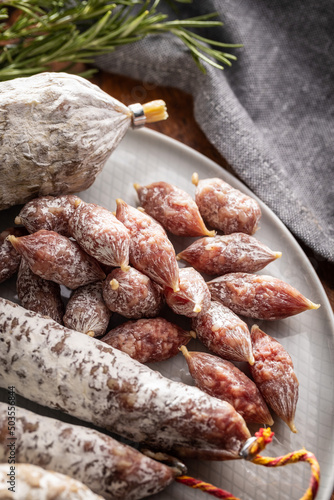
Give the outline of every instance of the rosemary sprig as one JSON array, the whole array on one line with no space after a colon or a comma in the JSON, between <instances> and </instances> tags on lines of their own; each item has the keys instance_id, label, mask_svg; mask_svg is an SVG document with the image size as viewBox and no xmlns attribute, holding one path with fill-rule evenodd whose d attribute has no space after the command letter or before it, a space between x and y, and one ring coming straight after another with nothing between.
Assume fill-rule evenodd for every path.
<instances>
[{"instance_id":1,"label":"rosemary sprig","mask_svg":"<svg viewBox=\"0 0 334 500\"><path fill-rule=\"evenodd\" d=\"M91 64L96 56L115 50L117 46L135 42L151 34L162 33L171 33L178 38L186 45L197 64L204 72L205 70L201 60L221 69L226 65L231 65L231 61L237 58L233 55L220 50L224 47L228 48L241 46L212 41L199 35L191 30L199 28L217 27L222 25L221 21L214 20L215 13L184 20L168 20L168 16L158 11L160 0L115 0L111 2L104 0L2 0L0 11L0 80L8 80L16 77L27 76L50 70L50 65L55 62L68 64L63 70L69 69L76 63ZM96 70L90 70L83 75L90 76ZM176 0L182 3L189 0Z\"/></svg>"}]
</instances>

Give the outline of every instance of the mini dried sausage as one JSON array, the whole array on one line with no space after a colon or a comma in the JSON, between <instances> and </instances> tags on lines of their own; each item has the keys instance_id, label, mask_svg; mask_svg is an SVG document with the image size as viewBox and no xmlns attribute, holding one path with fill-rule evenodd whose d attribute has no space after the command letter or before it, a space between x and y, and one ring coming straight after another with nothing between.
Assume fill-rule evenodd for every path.
<instances>
[{"instance_id":1,"label":"mini dried sausage","mask_svg":"<svg viewBox=\"0 0 334 500\"><path fill-rule=\"evenodd\" d=\"M178 354L181 345L186 345L192 337L190 333L161 317L149 319L140 319L136 321L128 321L113 329L104 337L101 340L109 345L126 353L132 358L142 363L148 363L162 361L170 358Z\"/></svg>"},{"instance_id":2,"label":"mini dried sausage","mask_svg":"<svg viewBox=\"0 0 334 500\"><path fill-rule=\"evenodd\" d=\"M212 301L209 310L192 319L192 326L196 333L199 340L211 351L226 359L234 361L247 361L252 365L254 361L251 344L250 333L247 324L229 309L218 302Z\"/></svg>"},{"instance_id":3,"label":"mini dried sausage","mask_svg":"<svg viewBox=\"0 0 334 500\"><path fill-rule=\"evenodd\" d=\"M233 272L245 272L249 273L258 271L264 268L268 264L281 256L281 252L274 252L255 238L244 233L234 233L226 235L216 236L212 238L206 237L196 240L192 244L177 255L177 259L182 259L188 263L200 272L210 275L221 275Z\"/></svg>"},{"instance_id":4,"label":"mini dried sausage","mask_svg":"<svg viewBox=\"0 0 334 500\"><path fill-rule=\"evenodd\" d=\"M63 320L65 326L72 329L94 337L98 337L104 335L107 329L109 322L112 313L106 305L103 299L102 290L103 285L101 281L88 284L78 288L74 291L69 300L66 307L66 311Z\"/></svg>"},{"instance_id":5,"label":"mini dried sausage","mask_svg":"<svg viewBox=\"0 0 334 500\"><path fill-rule=\"evenodd\" d=\"M261 210L256 200L244 194L240 191L234 188L220 178L215 178L198 180L198 175L194 173L192 181L196 186L196 192L195 199L204 220L212 227L221 231L225 234L230 234L236 232L243 232L251 235L256 231L259 220L261 216Z\"/></svg>"},{"instance_id":6,"label":"mini dried sausage","mask_svg":"<svg viewBox=\"0 0 334 500\"><path fill-rule=\"evenodd\" d=\"M147 276L139 271L131 267L127 272L115 268L107 277L103 284L103 297L106 304L110 310L119 314L127 318L138 319L144 317L148 318L157 316L161 310L163 303L163 298L160 286L154 282Z\"/></svg>"},{"instance_id":7,"label":"mini dried sausage","mask_svg":"<svg viewBox=\"0 0 334 500\"><path fill-rule=\"evenodd\" d=\"M148 215L128 205L121 199L116 200L117 206L116 216L126 227L129 231L131 237L130 250L130 262L134 267L148 276L154 281L164 286L169 286L175 291L179 290L178 280L179 272L174 249L165 232L161 225L155 221Z\"/></svg>"},{"instance_id":8,"label":"mini dried sausage","mask_svg":"<svg viewBox=\"0 0 334 500\"><path fill-rule=\"evenodd\" d=\"M257 325L253 325L251 332L251 336L255 361L251 369L251 373L254 380L267 403L290 428L293 432L297 432L294 421L299 391L299 383L293 368L293 363L290 356L282 345L276 340L262 331Z\"/></svg>"},{"instance_id":9,"label":"mini dried sausage","mask_svg":"<svg viewBox=\"0 0 334 500\"><path fill-rule=\"evenodd\" d=\"M164 293L166 301L169 306L175 313L189 317L194 317L203 312L205 312L209 309L211 301L211 295L206 283L203 278L195 269L189 267L179 269L179 291L175 292L170 288L166 287Z\"/></svg>"},{"instance_id":10,"label":"mini dried sausage","mask_svg":"<svg viewBox=\"0 0 334 500\"><path fill-rule=\"evenodd\" d=\"M76 195L63 195L57 197L49 196L45 196L34 199L25 204L15 219L15 223L24 225L30 234L42 229L54 231L65 236L70 236L68 225L69 218L70 218L81 201Z\"/></svg>"},{"instance_id":11,"label":"mini dried sausage","mask_svg":"<svg viewBox=\"0 0 334 500\"><path fill-rule=\"evenodd\" d=\"M146 186L141 186L138 184L134 184L141 205L149 215L161 223L165 229L175 235L192 237L197 236L213 236L216 231L209 231L206 227L196 204L189 194L177 187L165 182L156 182Z\"/></svg>"},{"instance_id":12,"label":"mini dried sausage","mask_svg":"<svg viewBox=\"0 0 334 500\"><path fill-rule=\"evenodd\" d=\"M52 231L41 230L35 233L17 238L14 236L8 236L8 239L14 247L27 261L32 271L39 276L43 278L66 286L72 290L89 283L104 279L105 275L96 261L82 250L77 243L72 241L68 238Z\"/></svg>"},{"instance_id":13,"label":"mini dried sausage","mask_svg":"<svg viewBox=\"0 0 334 500\"><path fill-rule=\"evenodd\" d=\"M128 270L130 238L129 233L125 227L111 212L104 208L95 204L89 203L81 202L69 221L69 227L71 234L82 248L90 255L103 264L115 267L120 266L123 270Z\"/></svg>"},{"instance_id":14,"label":"mini dried sausage","mask_svg":"<svg viewBox=\"0 0 334 500\"><path fill-rule=\"evenodd\" d=\"M40 404L60 410L125 437L134 442L139 442L162 451L172 450L180 456L207 459L222 459L239 458L239 452L250 434L243 419L230 404L211 397L196 388L170 380L118 350L113 348L98 340L66 328L51 320L29 311L7 300L0 298L0 350L0 386L7 387L9 379L17 393Z\"/></svg>"},{"instance_id":15,"label":"mini dried sausage","mask_svg":"<svg viewBox=\"0 0 334 500\"><path fill-rule=\"evenodd\" d=\"M190 373L194 379L197 387L210 395L229 402L243 417L247 423L257 423L271 425L274 423L267 406L259 390L253 381L231 362L210 354L201 352L188 351L186 347L182 346L181 350L184 355L188 365Z\"/></svg>"},{"instance_id":16,"label":"mini dried sausage","mask_svg":"<svg viewBox=\"0 0 334 500\"><path fill-rule=\"evenodd\" d=\"M256 275L245 273L230 273L212 280L208 284L212 298L222 303L236 313L243 316L265 320L272 320L283 319L310 309L316 309L321 306L313 303L292 286L277 278L265 275Z\"/></svg>"},{"instance_id":17,"label":"mini dried sausage","mask_svg":"<svg viewBox=\"0 0 334 500\"><path fill-rule=\"evenodd\" d=\"M15 274L18 270L21 258L21 255L16 250L7 238L8 236L12 235L18 237L28 234L25 228L8 228L0 233L0 283L5 281Z\"/></svg>"},{"instance_id":18,"label":"mini dried sausage","mask_svg":"<svg viewBox=\"0 0 334 500\"><path fill-rule=\"evenodd\" d=\"M58 323L63 324L64 305L61 298L61 294L60 285L52 281L44 279L32 272L26 260L22 257L18 273L17 282L16 284L18 297L23 307L27 309L49 317Z\"/></svg>"}]
</instances>

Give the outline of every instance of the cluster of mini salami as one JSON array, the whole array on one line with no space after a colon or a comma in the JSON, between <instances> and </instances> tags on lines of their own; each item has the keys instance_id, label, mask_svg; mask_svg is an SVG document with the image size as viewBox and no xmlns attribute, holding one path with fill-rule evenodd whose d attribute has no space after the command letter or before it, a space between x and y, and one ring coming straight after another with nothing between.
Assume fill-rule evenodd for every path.
<instances>
[{"instance_id":1,"label":"cluster of mini salami","mask_svg":"<svg viewBox=\"0 0 334 500\"><path fill-rule=\"evenodd\" d=\"M141 208L134 208L118 198L115 214L98 205L84 202L75 195L36 198L26 204L14 222L25 227L8 230L1 234L0 258L2 263L2 281L18 270L17 293L23 307L49 317L71 329L96 337L143 363L166 360L182 350L196 385L204 391L233 405L246 421L273 424L267 404L295 431L294 417L298 395L298 384L290 356L278 342L254 325L251 331L239 315L262 320L276 320L318 307L291 286L274 277L253 274L281 256L253 237L261 215L259 203L217 178L201 180L194 173L193 182L196 186L195 202L186 192L165 182L158 182L145 186L135 185ZM189 318L189 329L185 330L161 317L161 310L167 306L176 314ZM177 255L166 231L179 236L199 238ZM185 346L195 334L211 353L189 352ZM232 363L241 361L249 363L253 381ZM122 324L108 331L111 317L115 312L125 319ZM73 291L65 308L61 295L61 284ZM178 260L184 260L189 266L179 269ZM215 278L206 283L203 274Z\"/></svg>"}]
</instances>

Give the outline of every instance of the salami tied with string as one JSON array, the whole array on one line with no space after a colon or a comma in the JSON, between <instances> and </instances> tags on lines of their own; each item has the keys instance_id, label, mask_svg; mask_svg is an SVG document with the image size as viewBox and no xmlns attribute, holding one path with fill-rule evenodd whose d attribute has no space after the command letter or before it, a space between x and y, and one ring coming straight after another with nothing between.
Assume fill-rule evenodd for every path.
<instances>
[{"instance_id":1,"label":"salami tied with string","mask_svg":"<svg viewBox=\"0 0 334 500\"><path fill-rule=\"evenodd\" d=\"M172 450L180 456L188 456L206 459L224 459L237 458L241 448L250 435L244 420L229 403L213 398L194 387L185 385L167 378L98 340L66 328L51 320L34 313L4 299L0 299L0 340L2 347L0 354L0 385L14 385L17 393L42 405L61 410L83 420L104 428L134 441L162 450Z\"/></svg>"}]
</instances>

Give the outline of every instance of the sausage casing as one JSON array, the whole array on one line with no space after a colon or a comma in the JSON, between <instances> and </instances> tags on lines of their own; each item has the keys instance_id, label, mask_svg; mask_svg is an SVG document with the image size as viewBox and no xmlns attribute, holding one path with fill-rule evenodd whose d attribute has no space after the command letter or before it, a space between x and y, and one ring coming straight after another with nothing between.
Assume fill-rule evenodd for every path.
<instances>
[{"instance_id":1,"label":"sausage casing","mask_svg":"<svg viewBox=\"0 0 334 500\"><path fill-rule=\"evenodd\" d=\"M67 304L65 314L63 318L64 326L91 336L98 337L104 335L106 331L112 314L104 302L102 294L102 287L103 285L101 281L96 281L98 282L88 284L78 288L73 292Z\"/></svg>"},{"instance_id":2,"label":"sausage casing","mask_svg":"<svg viewBox=\"0 0 334 500\"><path fill-rule=\"evenodd\" d=\"M44 279L32 272L24 257L22 257L20 263L16 285L18 297L22 306L27 309L37 312L43 315L48 316L59 323L63 324L64 305L61 298L61 290L60 285L52 281Z\"/></svg>"},{"instance_id":3,"label":"sausage casing","mask_svg":"<svg viewBox=\"0 0 334 500\"><path fill-rule=\"evenodd\" d=\"M35 233L17 238L13 236L8 237L9 241L13 244L14 248L26 259L32 271L42 278L53 281L59 284L66 286L71 289L75 289L86 284L104 279L105 275L96 260L84 252L77 243L53 231L41 230Z\"/></svg>"},{"instance_id":4,"label":"sausage casing","mask_svg":"<svg viewBox=\"0 0 334 500\"><path fill-rule=\"evenodd\" d=\"M95 430L85 427L71 424L36 414L20 407L16 407L15 434L15 463L28 463L69 476L83 483L94 492L107 500L123 499L130 500L137 500L160 491L173 480L173 470L165 465L145 456L130 446L121 443L109 436ZM0 402L0 462L8 462L10 456L8 428L8 405Z\"/></svg>"},{"instance_id":5,"label":"sausage casing","mask_svg":"<svg viewBox=\"0 0 334 500\"><path fill-rule=\"evenodd\" d=\"M136 361L120 351L109 346L98 340L66 328L51 320L30 311L26 311L18 305L0 298L0 341L2 345L0 352L0 386L14 385L18 394L43 405L61 410L83 420L112 431L133 441L143 443L161 450L173 450L180 455L216 459L238 458L240 450L250 433L243 419L230 404L211 397L194 387L170 380Z\"/></svg>"},{"instance_id":6,"label":"sausage casing","mask_svg":"<svg viewBox=\"0 0 334 500\"><path fill-rule=\"evenodd\" d=\"M8 228L0 233L0 283L4 282L17 272L20 264L21 256L15 249L8 239L7 241L7 236L12 235L18 237L27 234L25 228Z\"/></svg>"}]
</instances>

